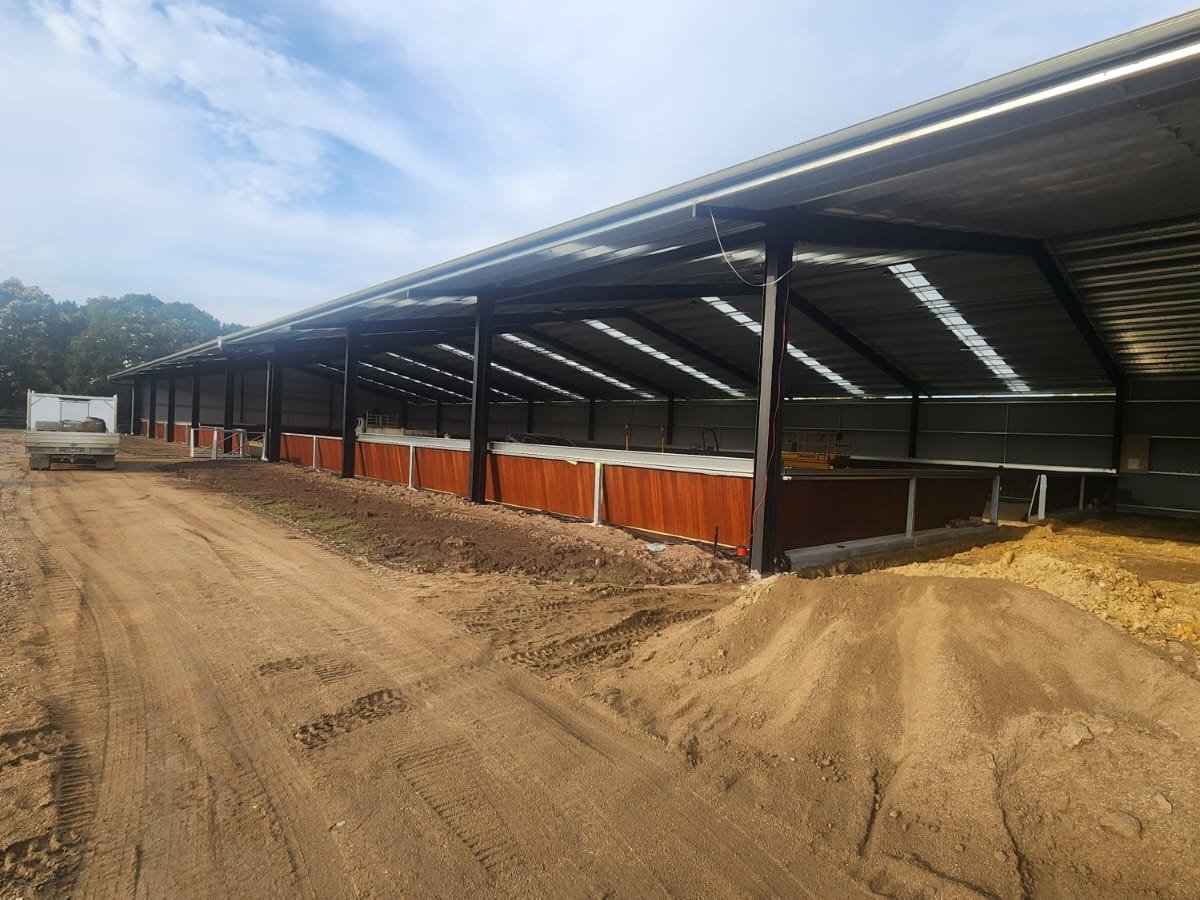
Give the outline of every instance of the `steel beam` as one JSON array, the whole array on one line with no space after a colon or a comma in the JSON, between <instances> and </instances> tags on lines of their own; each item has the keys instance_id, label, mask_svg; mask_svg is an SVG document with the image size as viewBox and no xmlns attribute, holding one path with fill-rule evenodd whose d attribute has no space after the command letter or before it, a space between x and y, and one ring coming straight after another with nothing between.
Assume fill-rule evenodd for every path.
<instances>
[{"instance_id":1,"label":"steel beam","mask_svg":"<svg viewBox=\"0 0 1200 900\"><path fill-rule=\"evenodd\" d=\"M786 326L791 290L791 275L794 240L785 228L777 226L769 230L764 271L763 303L753 470L754 474L751 525L750 568L758 573L767 574L775 571L777 525L782 484L780 460L780 436L779 427L784 397L783 362L786 357Z\"/></svg>"},{"instance_id":2,"label":"steel beam","mask_svg":"<svg viewBox=\"0 0 1200 900\"><path fill-rule=\"evenodd\" d=\"M1031 256L1051 289L1120 396L1125 382L1124 374L1090 320L1077 290L1059 261L1047 244L1041 243Z\"/></svg>"},{"instance_id":3,"label":"steel beam","mask_svg":"<svg viewBox=\"0 0 1200 900\"><path fill-rule=\"evenodd\" d=\"M342 436L342 451L341 478L353 478L355 474L356 409L357 374L359 358L359 338L354 332L348 331L345 338L343 373Z\"/></svg>"},{"instance_id":4,"label":"steel beam","mask_svg":"<svg viewBox=\"0 0 1200 900\"><path fill-rule=\"evenodd\" d=\"M623 317L646 330L684 350L713 367L732 375L752 387L756 384L755 375L729 362L725 359L642 314L634 310L626 310ZM718 294L706 294L702 296L722 296Z\"/></svg>"},{"instance_id":5,"label":"steel beam","mask_svg":"<svg viewBox=\"0 0 1200 900\"><path fill-rule=\"evenodd\" d=\"M197 430L201 424L201 412L200 405L201 401L200 380L200 376L198 372L193 370L191 377L191 398L190 427Z\"/></svg>"},{"instance_id":6,"label":"steel beam","mask_svg":"<svg viewBox=\"0 0 1200 900\"><path fill-rule=\"evenodd\" d=\"M282 426L283 366L278 354L273 352L267 366L267 399L266 432L264 444L264 451L267 461L275 462L280 459Z\"/></svg>"},{"instance_id":7,"label":"steel beam","mask_svg":"<svg viewBox=\"0 0 1200 900\"><path fill-rule=\"evenodd\" d=\"M176 414L176 408L177 386L176 378L173 374L168 380L167 415L164 438L166 442L174 442L174 430Z\"/></svg>"},{"instance_id":8,"label":"steel beam","mask_svg":"<svg viewBox=\"0 0 1200 900\"><path fill-rule=\"evenodd\" d=\"M790 294L791 306L820 327L909 391L928 393L917 381L848 329L794 290Z\"/></svg>"},{"instance_id":9,"label":"steel beam","mask_svg":"<svg viewBox=\"0 0 1200 900\"><path fill-rule=\"evenodd\" d=\"M667 389L637 376L631 375L614 367L607 361L533 328L527 326L520 331L537 342L543 343L561 353L600 371L624 381L635 388L664 396L671 392Z\"/></svg>"},{"instance_id":10,"label":"steel beam","mask_svg":"<svg viewBox=\"0 0 1200 900\"><path fill-rule=\"evenodd\" d=\"M551 288L524 287L508 289L493 296L496 301L510 306L522 303L545 302L611 301L616 302L685 299L711 295L757 295L757 289L737 281L726 282L670 283L644 283L558 286ZM429 299L448 296L474 296L474 290L467 288L452 289L412 289L406 293L409 299Z\"/></svg>"},{"instance_id":11,"label":"steel beam","mask_svg":"<svg viewBox=\"0 0 1200 900\"><path fill-rule=\"evenodd\" d=\"M489 411L490 401L489 378L491 365L492 331L494 304L492 298L485 295L477 298L474 343L474 358L471 411L468 492L470 502L481 503L486 501L486 469L489 433Z\"/></svg>"},{"instance_id":12,"label":"steel beam","mask_svg":"<svg viewBox=\"0 0 1200 900\"><path fill-rule=\"evenodd\" d=\"M797 243L897 251L961 252L994 255L1031 256L1040 245L1036 240L1006 235L870 220L847 216L819 215L798 212L790 208L762 210L700 205L695 208L694 216L706 218L711 214L718 220L767 222L791 229Z\"/></svg>"},{"instance_id":13,"label":"steel beam","mask_svg":"<svg viewBox=\"0 0 1200 900\"><path fill-rule=\"evenodd\" d=\"M915 391L911 393L908 438L908 458L917 458L919 431L920 395Z\"/></svg>"},{"instance_id":14,"label":"steel beam","mask_svg":"<svg viewBox=\"0 0 1200 900\"><path fill-rule=\"evenodd\" d=\"M225 365L224 376L224 402L222 422L222 427L224 431L223 446L223 452L227 454L232 453L234 441L231 431L234 426L234 406L235 394L234 371L232 364L227 361Z\"/></svg>"},{"instance_id":15,"label":"steel beam","mask_svg":"<svg viewBox=\"0 0 1200 900\"><path fill-rule=\"evenodd\" d=\"M157 376L151 375L149 380L148 395L148 413L147 417L148 421L146 433L147 437L153 439L155 435L157 412Z\"/></svg>"}]
</instances>

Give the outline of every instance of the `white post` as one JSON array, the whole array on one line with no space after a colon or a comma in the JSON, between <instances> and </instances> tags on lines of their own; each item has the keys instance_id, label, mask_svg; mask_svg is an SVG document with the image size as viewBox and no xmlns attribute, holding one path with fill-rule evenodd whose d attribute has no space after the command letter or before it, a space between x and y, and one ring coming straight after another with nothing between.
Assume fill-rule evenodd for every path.
<instances>
[{"instance_id":1,"label":"white post","mask_svg":"<svg viewBox=\"0 0 1200 900\"><path fill-rule=\"evenodd\" d=\"M594 469L593 514L592 525L600 525L602 521L602 504L604 483L603 476L603 472L604 464L600 462L594 462Z\"/></svg>"},{"instance_id":2,"label":"white post","mask_svg":"<svg viewBox=\"0 0 1200 900\"><path fill-rule=\"evenodd\" d=\"M999 519L999 512L1001 488L1001 476L997 473L993 479L990 516L991 524L997 526L1000 524Z\"/></svg>"},{"instance_id":3,"label":"white post","mask_svg":"<svg viewBox=\"0 0 1200 900\"><path fill-rule=\"evenodd\" d=\"M414 444L409 444L409 451L408 476L408 488L411 490L415 489L414 484L414 480L416 457L416 448Z\"/></svg>"},{"instance_id":4,"label":"white post","mask_svg":"<svg viewBox=\"0 0 1200 900\"><path fill-rule=\"evenodd\" d=\"M915 529L915 509L917 486L917 478L914 476L909 478L907 512L905 533L907 537L913 537Z\"/></svg>"},{"instance_id":5,"label":"white post","mask_svg":"<svg viewBox=\"0 0 1200 900\"><path fill-rule=\"evenodd\" d=\"M1048 482L1048 476L1044 473L1039 475L1038 482L1038 513L1037 517L1038 521L1043 521L1046 517L1046 497Z\"/></svg>"},{"instance_id":6,"label":"white post","mask_svg":"<svg viewBox=\"0 0 1200 900\"><path fill-rule=\"evenodd\" d=\"M312 437L312 467L315 472L318 468L318 439L315 433Z\"/></svg>"},{"instance_id":7,"label":"white post","mask_svg":"<svg viewBox=\"0 0 1200 900\"><path fill-rule=\"evenodd\" d=\"M1080 475L1080 483L1078 503L1078 509L1083 511L1085 504L1085 491L1086 475Z\"/></svg>"}]
</instances>

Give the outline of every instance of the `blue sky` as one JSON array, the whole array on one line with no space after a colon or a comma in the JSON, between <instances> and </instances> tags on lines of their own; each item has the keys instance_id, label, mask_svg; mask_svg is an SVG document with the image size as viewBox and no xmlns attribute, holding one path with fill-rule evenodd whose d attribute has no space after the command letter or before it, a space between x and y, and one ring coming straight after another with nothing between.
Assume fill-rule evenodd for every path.
<instances>
[{"instance_id":1,"label":"blue sky","mask_svg":"<svg viewBox=\"0 0 1200 900\"><path fill-rule=\"evenodd\" d=\"M1162 0L1014 0L1010 2L857 0L835 4L805 0L612 0L600 5L554 0L263 0L259 2L102 0L9 0L0 5L0 197L0 279L14 275L65 300L140 291L194 303L225 320L254 323L808 139L863 119L1184 11L1189 4Z\"/></svg>"}]
</instances>

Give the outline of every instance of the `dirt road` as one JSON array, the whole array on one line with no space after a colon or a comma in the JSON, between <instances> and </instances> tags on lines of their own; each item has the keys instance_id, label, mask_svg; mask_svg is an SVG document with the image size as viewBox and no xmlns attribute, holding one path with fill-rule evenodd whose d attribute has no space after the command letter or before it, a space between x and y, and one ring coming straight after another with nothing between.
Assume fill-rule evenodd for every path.
<instances>
[{"instance_id":1,"label":"dirt road","mask_svg":"<svg viewBox=\"0 0 1200 900\"><path fill-rule=\"evenodd\" d=\"M687 760L524 669L497 658L492 641L419 600L424 594L462 591L466 607L484 608L498 577L403 574L339 556L298 532L217 496L190 489L149 460L122 459L116 472L58 470L28 473L13 439L0 439L0 504L4 576L0 802L17 811L0 834L4 863L0 892L68 892L80 896L650 896L689 895L859 896L865 891L744 799L697 792Z\"/></svg>"}]
</instances>

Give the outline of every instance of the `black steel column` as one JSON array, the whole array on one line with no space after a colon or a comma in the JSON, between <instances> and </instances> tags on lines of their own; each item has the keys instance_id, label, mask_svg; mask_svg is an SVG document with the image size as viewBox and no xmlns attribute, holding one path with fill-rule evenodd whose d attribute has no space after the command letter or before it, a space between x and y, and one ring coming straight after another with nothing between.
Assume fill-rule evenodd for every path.
<instances>
[{"instance_id":1,"label":"black steel column","mask_svg":"<svg viewBox=\"0 0 1200 900\"><path fill-rule=\"evenodd\" d=\"M588 442L593 442L595 439L596 399L594 396L588 397L587 420L587 425L586 438Z\"/></svg>"},{"instance_id":2,"label":"black steel column","mask_svg":"<svg viewBox=\"0 0 1200 900\"><path fill-rule=\"evenodd\" d=\"M1112 467L1115 471L1120 472L1124 426L1124 410L1126 399L1126 386L1124 379L1120 379L1115 387L1113 426Z\"/></svg>"},{"instance_id":3,"label":"black steel column","mask_svg":"<svg viewBox=\"0 0 1200 900\"><path fill-rule=\"evenodd\" d=\"M675 423L675 394L668 394L666 407L665 438L666 443L670 445L674 443Z\"/></svg>"},{"instance_id":4,"label":"black steel column","mask_svg":"<svg viewBox=\"0 0 1200 900\"><path fill-rule=\"evenodd\" d=\"M176 415L176 397L177 381L175 376L169 376L168 381L167 416L164 438L166 442L174 442L174 431Z\"/></svg>"},{"instance_id":5,"label":"black steel column","mask_svg":"<svg viewBox=\"0 0 1200 900\"><path fill-rule=\"evenodd\" d=\"M786 329L790 292L790 275L793 264L794 239L777 224L769 229L766 241L762 326L754 458L754 480L751 524L750 569L765 575L775 570L776 534L781 486L779 423L783 402L783 362L786 352Z\"/></svg>"},{"instance_id":6,"label":"black steel column","mask_svg":"<svg viewBox=\"0 0 1200 900\"><path fill-rule=\"evenodd\" d=\"M282 364L278 351L273 349L267 368L267 394L266 429L264 448L267 461L279 461L281 442L282 402L283 379Z\"/></svg>"},{"instance_id":7,"label":"black steel column","mask_svg":"<svg viewBox=\"0 0 1200 900\"><path fill-rule=\"evenodd\" d=\"M234 426L235 376L232 365L227 360L224 371L224 402L222 424L225 433L223 441L223 452L227 454L233 453L234 439L232 432Z\"/></svg>"},{"instance_id":8,"label":"black steel column","mask_svg":"<svg viewBox=\"0 0 1200 900\"><path fill-rule=\"evenodd\" d=\"M357 417L356 411L357 374L359 366L359 335L348 329L345 342L342 419L342 460L341 477L346 478L353 478L355 474L356 434L355 430Z\"/></svg>"},{"instance_id":9,"label":"black steel column","mask_svg":"<svg viewBox=\"0 0 1200 900\"><path fill-rule=\"evenodd\" d=\"M534 401L527 401L526 410L526 433L534 433Z\"/></svg>"},{"instance_id":10,"label":"black steel column","mask_svg":"<svg viewBox=\"0 0 1200 900\"><path fill-rule=\"evenodd\" d=\"M443 408L442 401L438 400L435 403L435 417L434 428L435 436L440 437L443 435Z\"/></svg>"},{"instance_id":11,"label":"black steel column","mask_svg":"<svg viewBox=\"0 0 1200 900\"><path fill-rule=\"evenodd\" d=\"M481 504L486 498L486 469L489 422L489 381L492 340L493 300L489 297L479 296L476 300L476 310L470 441L470 460L468 488L468 500Z\"/></svg>"},{"instance_id":12,"label":"black steel column","mask_svg":"<svg viewBox=\"0 0 1200 900\"><path fill-rule=\"evenodd\" d=\"M130 425L129 433L132 435L137 435L141 417L142 403L142 395L146 380L141 377L135 376L133 384L133 388L131 402Z\"/></svg>"},{"instance_id":13,"label":"black steel column","mask_svg":"<svg viewBox=\"0 0 1200 900\"><path fill-rule=\"evenodd\" d=\"M914 391L911 396L909 425L908 436L908 458L917 458L917 452L919 429L919 419L920 399L919 394Z\"/></svg>"},{"instance_id":14,"label":"black steel column","mask_svg":"<svg viewBox=\"0 0 1200 900\"><path fill-rule=\"evenodd\" d=\"M156 377L152 375L149 381L148 417L148 422L146 436L150 438L154 438L156 425L157 411L157 381Z\"/></svg>"},{"instance_id":15,"label":"black steel column","mask_svg":"<svg viewBox=\"0 0 1200 900\"><path fill-rule=\"evenodd\" d=\"M190 427L193 429L199 429L201 425L200 394L200 376L193 370L191 385L191 404Z\"/></svg>"}]
</instances>

